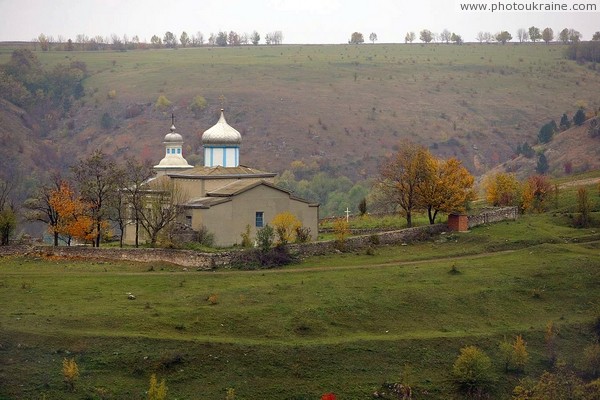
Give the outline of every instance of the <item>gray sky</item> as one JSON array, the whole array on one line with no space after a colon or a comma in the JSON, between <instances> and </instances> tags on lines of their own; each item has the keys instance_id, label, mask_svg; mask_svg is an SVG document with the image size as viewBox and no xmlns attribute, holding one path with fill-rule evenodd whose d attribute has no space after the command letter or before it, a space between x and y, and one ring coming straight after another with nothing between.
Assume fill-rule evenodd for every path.
<instances>
[{"instance_id":1,"label":"gray sky","mask_svg":"<svg viewBox=\"0 0 600 400\"><path fill-rule=\"evenodd\" d=\"M184 31L191 35L201 31L206 39L212 33L234 30L239 33L258 31L263 39L266 32L282 30L285 43L346 43L354 30L363 33L366 40L371 32L378 34L378 43L403 42L406 32L413 31L417 34L424 28L439 34L444 28L461 35L465 41L474 41L478 31L495 32L508 29L516 42L516 30L534 25L540 28L551 27L556 34L564 28L574 28L583 34L584 40L589 40L594 32L600 31L600 0L539 0L549 3L591 3L596 5L597 12L536 11L474 12L461 11L458 3L462 1L474 3L478 0L267 0L29 0L0 0L0 41L30 41L41 33L74 41L77 34L84 34L90 37L98 35L105 37L115 34L121 37L138 35L141 40L148 42L154 34L162 38L167 30L178 36ZM532 0L517 0L519 5L532 4ZM491 4L499 0L479 0ZM515 0L500 0L512 4Z\"/></svg>"}]
</instances>

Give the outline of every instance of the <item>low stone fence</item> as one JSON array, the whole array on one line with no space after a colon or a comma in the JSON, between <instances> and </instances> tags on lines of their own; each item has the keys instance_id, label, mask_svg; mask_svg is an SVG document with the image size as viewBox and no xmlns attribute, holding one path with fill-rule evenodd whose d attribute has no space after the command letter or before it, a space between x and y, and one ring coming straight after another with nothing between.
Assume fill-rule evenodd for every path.
<instances>
[{"instance_id":1,"label":"low stone fence","mask_svg":"<svg viewBox=\"0 0 600 400\"><path fill-rule=\"evenodd\" d=\"M476 215L468 215L468 227L471 228L480 225L490 223L498 222L506 220L516 220L519 214L518 207L506 207L493 209L481 212Z\"/></svg>"},{"instance_id":2,"label":"low stone fence","mask_svg":"<svg viewBox=\"0 0 600 400\"><path fill-rule=\"evenodd\" d=\"M50 257L52 256L79 259L95 259L120 260L142 262L164 262L197 269L206 270L227 266L231 257L231 252L208 253L204 253L188 250L163 249L159 248L97 248L82 246L76 246L66 247L14 245L15 246L0 246L0 256L13 255L42 256Z\"/></svg>"},{"instance_id":3,"label":"low stone fence","mask_svg":"<svg viewBox=\"0 0 600 400\"><path fill-rule=\"evenodd\" d=\"M121 260L143 262L163 262L203 270L228 267L233 253L240 250L227 251L216 253L203 253L190 250L183 250L152 248L95 248L82 246L62 247L57 247L37 245L12 245L10 246L0 246L0 256L12 255L55 256L68 258L91 259ZM374 233L347 238L344 245L346 249L356 250L375 245L392 245L426 240L435 235L448 231L448 224L439 224L422 226L400 230ZM507 207L483 212L477 215L468 216L468 224L469 228L479 225L507 220L515 220L518 216L518 207ZM328 254L338 251L335 241L328 241L289 245L292 252L303 257Z\"/></svg>"}]
</instances>

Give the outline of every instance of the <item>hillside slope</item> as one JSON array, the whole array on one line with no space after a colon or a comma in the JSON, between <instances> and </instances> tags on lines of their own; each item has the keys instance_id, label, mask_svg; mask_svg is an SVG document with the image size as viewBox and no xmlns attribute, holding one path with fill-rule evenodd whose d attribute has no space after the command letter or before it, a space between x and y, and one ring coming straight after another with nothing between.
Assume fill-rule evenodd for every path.
<instances>
[{"instance_id":1,"label":"hillside slope","mask_svg":"<svg viewBox=\"0 0 600 400\"><path fill-rule=\"evenodd\" d=\"M575 126L562 132L556 133L550 143L533 146L537 153L544 153L548 161L549 167L549 174L556 177L563 176L570 174L594 170L600 170L600 139L590 137L588 130L591 118L580 126ZM510 172L515 174L519 180L523 180L532 175L536 174L537 156L528 158L521 155L496 166L487 173L492 174L500 172Z\"/></svg>"},{"instance_id":2,"label":"hillside slope","mask_svg":"<svg viewBox=\"0 0 600 400\"><path fill-rule=\"evenodd\" d=\"M118 157L127 153L158 161L163 151L161 142L170 125L170 114L175 112L177 131L184 136L186 157L193 163L200 163L200 135L217 121L219 108L225 108L228 121L242 133L244 140L241 152L241 163L280 173L295 159L355 178L371 177L383 156L397 149L400 139L407 138L428 146L440 157L458 156L474 174L479 175L512 157L517 144L526 141L533 143L540 126L583 103L594 109L600 105L600 79L597 71L564 59L560 45L410 45L384 44L380 45L266 46L234 48L211 48L117 52L56 52L36 53L46 67L75 60L86 62L91 76L84 81L86 93L54 131L40 134L59 156L58 164L67 165L77 157L99 147ZM196 116L188 107L198 95L206 97L209 106ZM173 104L161 111L154 104L160 95L167 97ZM109 127L101 127L103 114L110 116ZM6 62L11 53L0 51L0 62Z\"/></svg>"}]
</instances>

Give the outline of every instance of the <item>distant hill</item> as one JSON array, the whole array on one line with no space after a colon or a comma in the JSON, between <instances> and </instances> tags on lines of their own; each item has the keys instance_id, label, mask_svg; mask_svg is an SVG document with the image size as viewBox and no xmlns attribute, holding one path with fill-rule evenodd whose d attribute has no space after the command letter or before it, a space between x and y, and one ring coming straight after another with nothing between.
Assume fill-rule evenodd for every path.
<instances>
[{"instance_id":1,"label":"distant hill","mask_svg":"<svg viewBox=\"0 0 600 400\"><path fill-rule=\"evenodd\" d=\"M361 45L273 46L108 52L35 52L46 67L78 60L86 63L90 76L84 80L85 96L76 102L55 130L47 132L30 125L22 111L4 103L0 108L2 152L14 154L26 169L41 170L69 165L78 157L99 147L116 156L132 154L158 162L162 156L162 140L170 125L171 112L175 113L177 130L184 136L186 157L192 163L200 163L200 135L217 121L219 108L224 107L227 121L243 134L241 163L280 173L296 159L321 169L359 179L373 176L382 157L396 150L401 139L408 138L427 146L439 157L458 156L474 174L479 175L512 158L517 145L526 141L533 145L540 126L566 112L571 116L578 104L585 103L590 110L600 107L600 72L564 58L562 45L526 44L488 45L442 45L367 44ZM196 116L188 107L196 96L203 96L209 105ZM154 106L161 94L173 103L161 111ZM562 163L563 150L556 150L559 154L548 154L552 166ZM11 57L8 49L0 47L0 63L4 63ZM16 152L5 147L19 142Z\"/></svg>"}]
</instances>

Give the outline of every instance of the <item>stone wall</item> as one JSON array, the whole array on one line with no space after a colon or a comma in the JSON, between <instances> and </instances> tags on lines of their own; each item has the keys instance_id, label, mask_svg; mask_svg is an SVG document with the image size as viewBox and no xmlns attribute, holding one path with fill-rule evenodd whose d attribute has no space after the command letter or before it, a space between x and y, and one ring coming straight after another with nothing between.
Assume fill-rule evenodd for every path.
<instances>
[{"instance_id":1,"label":"stone wall","mask_svg":"<svg viewBox=\"0 0 600 400\"><path fill-rule=\"evenodd\" d=\"M0 246L0 256L13 255L46 256L51 256L80 259L95 259L118 260L142 262L163 262L193 268L204 270L224 267L228 265L231 256L231 252L207 253L195 252L197 251L154 248L95 248L83 246L76 246L66 247L13 245L15 246Z\"/></svg>"},{"instance_id":2,"label":"stone wall","mask_svg":"<svg viewBox=\"0 0 600 400\"><path fill-rule=\"evenodd\" d=\"M11 246L0 246L0 256L13 255L54 256L69 258L121 260L143 262L163 262L203 270L208 270L218 268L227 268L231 259L232 251L213 253L204 253L188 250L183 250L152 248L123 249L119 248L96 248L80 246L64 247L57 247L33 245L13 245ZM442 232L448 231L448 224L436 224L393 231L383 232L351 237L347 239L344 245L347 250L356 250L375 245L393 245L425 240ZM507 207L485 211L477 215L469 215L469 228L488 223L518 219L518 207ZM315 255L331 254L339 250L334 240L290 245L290 251L303 257Z\"/></svg>"},{"instance_id":3,"label":"stone wall","mask_svg":"<svg viewBox=\"0 0 600 400\"><path fill-rule=\"evenodd\" d=\"M498 222L506 220L516 220L518 217L518 207L506 207L487 210L480 213L476 215L468 215L468 227L471 228L480 225L490 223Z\"/></svg>"}]
</instances>

